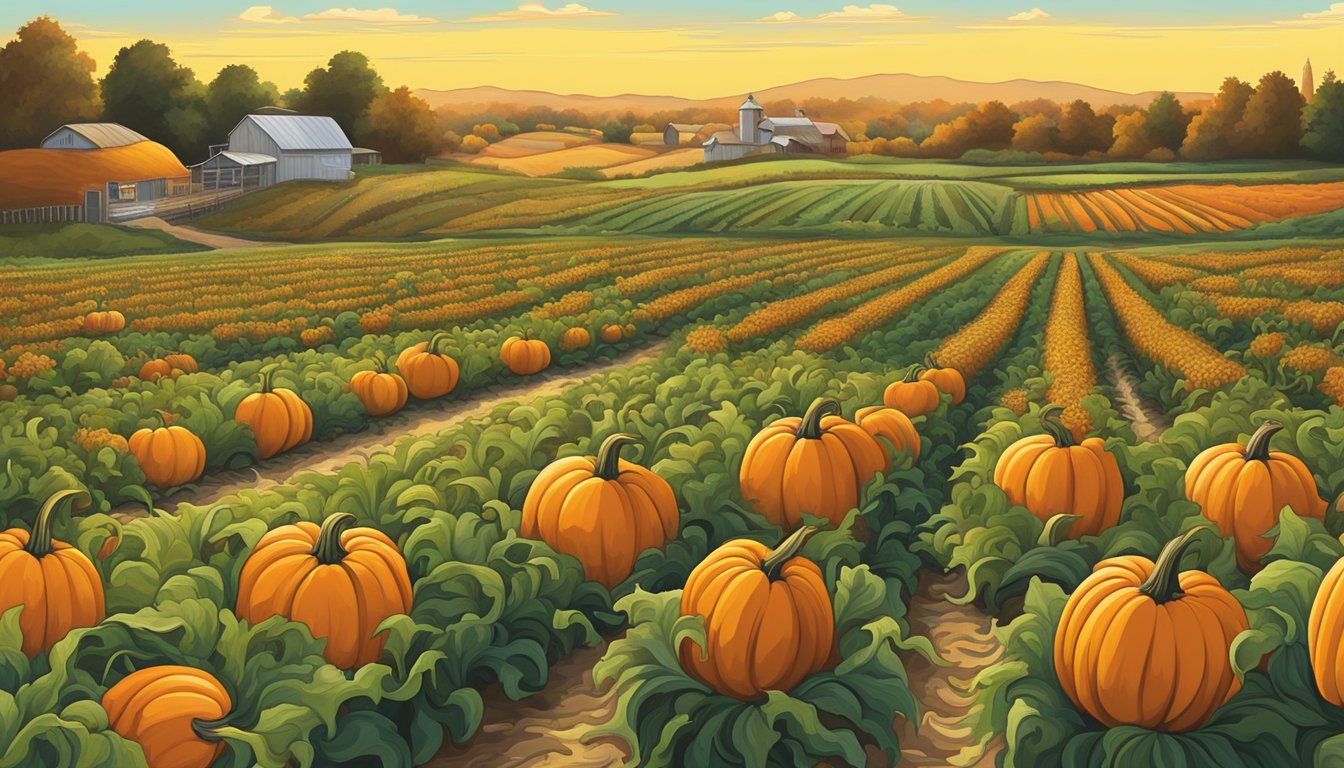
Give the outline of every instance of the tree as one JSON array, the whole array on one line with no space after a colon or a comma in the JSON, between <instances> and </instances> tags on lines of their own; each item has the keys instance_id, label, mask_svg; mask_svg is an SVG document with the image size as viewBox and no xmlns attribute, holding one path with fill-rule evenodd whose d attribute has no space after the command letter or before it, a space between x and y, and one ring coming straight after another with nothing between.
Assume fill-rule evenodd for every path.
<instances>
[{"instance_id":1,"label":"tree","mask_svg":"<svg viewBox=\"0 0 1344 768\"><path fill-rule=\"evenodd\" d=\"M0 149L37 146L43 138L62 124L95 119L100 110L98 95L92 75L95 69L95 60L77 48L75 39L65 32L57 22L43 15L20 28L16 38L0 49L0 95L5 106L0 111Z\"/></svg>"},{"instance_id":2,"label":"tree","mask_svg":"<svg viewBox=\"0 0 1344 768\"><path fill-rule=\"evenodd\" d=\"M1053 119L1043 112L1038 112L1023 119L1015 124L1011 148L1016 151L1042 153L1056 149L1058 138L1058 129Z\"/></svg>"},{"instance_id":3,"label":"tree","mask_svg":"<svg viewBox=\"0 0 1344 768\"><path fill-rule=\"evenodd\" d=\"M1110 148L1112 137L1113 119L1106 115L1097 115L1089 104L1082 100L1075 100L1064 109L1058 121L1059 138L1058 146L1061 151L1075 155L1084 155L1091 151L1103 152Z\"/></svg>"},{"instance_id":4,"label":"tree","mask_svg":"<svg viewBox=\"0 0 1344 768\"><path fill-rule=\"evenodd\" d=\"M1179 100L1171 92L1164 92L1156 98L1148 108L1145 123L1155 145L1173 150L1179 149L1185 141L1191 118L1184 110Z\"/></svg>"},{"instance_id":5,"label":"tree","mask_svg":"<svg viewBox=\"0 0 1344 768\"><path fill-rule=\"evenodd\" d=\"M1302 113L1306 103L1295 82L1281 71L1275 71L1265 75L1246 105L1244 113L1235 129L1241 155L1253 157L1275 158L1297 155L1303 135Z\"/></svg>"},{"instance_id":6,"label":"tree","mask_svg":"<svg viewBox=\"0 0 1344 768\"><path fill-rule=\"evenodd\" d=\"M955 158L972 149L1002 150L1008 148L1012 142L1017 116L1000 101L991 101L977 107L950 122L938 125L930 137L920 145L920 155L933 157Z\"/></svg>"},{"instance_id":7,"label":"tree","mask_svg":"<svg viewBox=\"0 0 1344 768\"><path fill-rule=\"evenodd\" d=\"M428 157L438 154L445 147L445 137L438 127L432 110L426 101L412 95L408 87L404 86L378 96L369 107L368 118L369 132L360 137L361 144L381 151L385 161L392 163L422 162Z\"/></svg>"},{"instance_id":8,"label":"tree","mask_svg":"<svg viewBox=\"0 0 1344 768\"><path fill-rule=\"evenodd\" d=\"M1053 121L1057 120L1061 114L1062 110L1059 104L1049 99L1043 97L1017 103L1010 108L1025 119L1034 116L1042 115Z\"/></svg>"},{"instance_id":9,"label":"tree","mask_svg":"<svg viewBox=\"0 0 1344 768\"><path fill-rule=\"evenodd\" d=\"M309 114L329 116L335 120L348 137L363 134L367 129L363 122L374 99L386 91L382 80L365 55L349 50L337 53L330 59L327 68L313 69L305 79L305 89L297 104L298 110Z\"/></svg>"},{"instance_id":10,"label":"tree","mask_svg":"<svg viewBox=\"0 0 1344 768\"><path fill-rule=\"evenodd\" d=\"M278 90L274 84L260 81L258 74L250 66L234 64L224 67L206 88L206 112L209 119L209 139L211 143L222 143L229 133L244 116L261 107L275 104L278 100Z\"/></svg>"},{"instance_id":11,"label":"tree","mask_svg":"<svg viewBox=\"0 0 1344 768\"><path fill-rule=\"evenodd\" d=\"M1327 72L1304 115L1305 132L1300 145L1310 156L1333 162L1344 162L1344 82L1340 82L1332 70Z\"/></svg>"},{"instance_id":12,"label":"tree","mask_svg":"<svg viewBox=\"0 0 1344 768\"><path fill-rule=\"evenodd\" d=\"M472 127L472 134L489 142L498 141L501 137L501 133L498 126L493 123L480 123Z\"/></svg>"},{"instance_id":13,"label":"tree","mask_svg":"<svg viewBox=\"0 0 1344 768\"><path fill-rule=\"evenodd\" d=\"M475 135L469 135L462 139L460 146L460 151L469 154L476 154L482 151L489 146L488 142L484 139Z\"/></svg>"},{"instance_id":14,"label":"tree","mask_svg":"<svg viewBox=\"0 0 1344 768\"><path fill-rule=\"evenodd\" d=\"M630 138L633 131L631 124L622 121L612 120L600 126L603 136L604 141L608 143L630 143Z\"/></svg>"},{"instance_id":15,"label":"tree","mask_svg":"<svg viewBox=\"0 0 1344 768\"><path fill-rule=\"evenodd\" d=\"M101 84L105 119L125 125L166 146L181 158L196 158L204 155L208 127L205 104L205 90L190 69L177 65L167 46L146 39L119 50Z\"/></svg>"},{"instance_id":16,"label":"tree","mask_svg":"<svg viewBox=\"0 0 1344 768\"><path fill-rule=\"evenodd\" d=\"M1181 152L1182 157L1194 160L1213 160L1234 157L1238 149L1236 127L1241 120L1247 103L1254 92L1254 88L1234 77L1225 79L1212 105L1195 117L1190 124Z\"/></svg>"},{"instance_id":17,"label":"tree","mask_svg":"<svg viewBox=\"0 0 1344 768\"><path fill-rule=\"evenodd\" d=\"M1113 128L1113 142L1108 153L1113 157L1123 159L1137 159L1145 157L1157 147L1156 136L1149 123L1149 116L1142 111L1137 111L1118 117Z\"/></svg>"}]
</instances>

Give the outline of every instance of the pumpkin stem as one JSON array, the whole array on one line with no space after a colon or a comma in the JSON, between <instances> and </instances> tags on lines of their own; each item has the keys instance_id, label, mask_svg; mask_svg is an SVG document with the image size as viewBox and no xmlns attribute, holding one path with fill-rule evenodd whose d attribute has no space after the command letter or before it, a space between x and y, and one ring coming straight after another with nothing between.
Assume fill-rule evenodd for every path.
<instances>
[{"instance_id":1,"label":"pumpkin stem","mask_svg":"<svg viewBox=\"0 0 1344 768\"><path fill-rule=\"evenodd\" d=\"M761 563L761 567L771 581L777 580L784 565L798 554L809 537L818 532L818 528L809 525L800 528L788 537L765 557Z\"/></svg>"},{"instance_id":2,"label":"pumpkin stem","mask_svg":"<svg viewBox=\"0 0 1344 768\"><path fill-rule=\"evenodd\" d=\"M931 351L925 355L923 367L927 369L936 369L942 367L938 364L935 352Z\"/></svg>"},{"instance_id":3,"label":"pumpkin stem","mask_svg":"<svg viewBox=\"0 0 1344 768\"><path fill-rule=\"evenodd\" d=\"M601 445L597 456L594 476L603 480L616 480L619 476L619 454L622 447L640 442L638 436L626 433L620 433L609 436Z\"/></svg>"},{"instance_id":4,"label":"pumpkin stem","mask_svg":"<svg viewBox=\"0 0 1344 768\"><path fill-rule=\"evenodd\" d=\"M161 409L156 409L156 412L162 421L165 428L171 426L175 417L171 413Z\"/></svg>"},{"instance_id":5,"label":"pumpkin stem","mask_svg":"<svg viewBox=\"0 0 1344 768\"><path fill-rule=\"evenodd\" d=\"M219 735L218 729L226 724L224 720L206 721L199 718L193 718L191 721L191 727L196 736L201 739L207 741L216 742L221 741L223 737Z\"/></svg>"},{"instance_id":6,"label":"pumpkin stem","mask_svg":"<svg viewBox=\"0 0 1344 768\"><path fill-rule=\"evenodd\" d=\"M1064 409L1057 405L1050 405L1043 409L1041 415L1042 428L1054 439L1057 447L1064 448L1076 445L1072 431L1064 425L1061 419Z\"/></svg>"},{"instance_id":7,"label":"pumpkin stem","mask_svg":"<svg viewBox=\"0 0 1344 768\"><path fill-rule=\"evenodd\" d=\"M260 372L261 394L271 393L273 384L273 376L275 369L275 365L264 367Z\"/></svg>"},{"instance_id":8,"label":"pumpkin stem","mask_svg":"<svg viewBox=\"0 0 1344 768\"><path fill-rule=\"evenodd\" d=\"M902 376L901 381L905 383L912 383L918 381L919 374L926 369L923 365L916 363L906 369Z\"/></svg>"},{"instance_id":9,"label":"pumpkin stem","mask_svg":"<svg viewBox=\"0 0 1344 768\"><path fill-rule=\"evenodd\" d=\"M1283 429L1285 425L1275 420L1267 420L1257 429L1248 442L1244 455L1244 460L1248 462L1253 460L1265 462L1269 460L1269 443L1272 436Z\"/></svg>"},{"instance_id":10,"label":"pumpkin stem","mask_svg":"<svg viewBox=\"0 0 1344 768\"><path fill-rule=\"evenodd\" d=\"M800 439L821 439L821 419L827 415L839 415L840 409L838 401L833 398L820 397L816 399L806 411L796 432L796 437Z\"/></svg>"},{"instance_id":11,"label":"pumpkin stem","mask_svg":"<svg viewBox=\"0 0 1344 768\"><path fill-rule=\"evenodd\" d=\"M426 351L434 355L439 355L443 354L442 349L444 343L449 337L446 332L437 332L431 338L427 347Z\"/></svg>"},{"instance_id":12,"label":"pumpkin stem","mask_svg":"<svg viewBox=\"0 0 1344 768\"><path fill-rule=\"evenodd\" d=\"M33 557L39 559L53 553L53 542L51 532L51 519L58 508L66 501L77 495L87 493L81 489L67 489L56 493L49 497L40 510L35 520L34 526L24 550Z\"/></svg>"},{"instance_id":13,"label":"pumpkin stem","mask_svg":"<svg viewBox=\"0 0 1344 768\"><path fill-rule=\"evenodd\" d=\"M381 351L374 352L373 358L375 366L375 372L385 374L389 372L386 354Z\"/></svg>"},{"instance_id":14,"label":"pumpkin stem","mask_svg":"<svg viewBox=\"0 0 1344 768\"><path fill-rule=\"evenodd\" d=\"M1186 550L1198 534L1199 529L1195 528L1168 542L1161 551L1154 568L1147 580L1139 587L1139 591L1160 604L1183 596L1179 583L1180 561Z\"/></svg>"},{"instance_id":15,"label":"pumpkin stem","mask_svg":"<svg viewBox=\"0 0 1344 768\"><path fill-rule=\"evenodd\" d=\"M352 527L356 520L354 515L344 512L338 512L326 518L321 525L318 537L310 553L323 565L332 565L339 564L347 554L341 545L341 536L343 532Z\"/></svg>"}]
</instances>

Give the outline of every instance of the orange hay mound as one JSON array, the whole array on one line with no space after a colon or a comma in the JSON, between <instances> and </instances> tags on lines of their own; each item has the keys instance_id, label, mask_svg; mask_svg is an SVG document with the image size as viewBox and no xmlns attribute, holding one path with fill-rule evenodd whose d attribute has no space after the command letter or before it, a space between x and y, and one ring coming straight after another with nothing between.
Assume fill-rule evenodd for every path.
<instances>
[{"instance_id":1,"label":"orange hay mound","mask_svg":"<svg viewBox=\"0 0 1344 768\"><path fill-rule=\"evenodd\" d=\"M169 149L155 142L147 141L121 147L91 150L25 149L0 152L0 174L6 182L0 185L0 211L52 205L77 205L83 203L83 191L87 189L105 189L108 182L126 183L162 179L188 181L190 173Z\"/></svg>"}]
</instances>

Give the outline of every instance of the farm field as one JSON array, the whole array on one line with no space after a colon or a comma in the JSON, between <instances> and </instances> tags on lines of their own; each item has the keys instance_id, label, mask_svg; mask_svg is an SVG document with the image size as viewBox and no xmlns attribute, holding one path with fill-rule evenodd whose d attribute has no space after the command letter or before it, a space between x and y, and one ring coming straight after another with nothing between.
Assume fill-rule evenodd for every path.
<instances>
[{"instance_id":1,"label":"farm field","mask_svg":"<svg viewBox=\"0 0 1344 768\"><path fill-rule=\"evenodd\" d=\"M413 242L342 242L103 259L0 260L0 530L0 579L49 538L85 581L46 597L47 615L0 605L0 753L8 764L138 764L152 742L99 714L145 669L173 665L172 686L221 692L187 739L216 765L472 765L563 748L589 761L731 765L1309 765L1337 759L1344 717L1311 616L1331 597L1340 544L1344 410L1344 243L1222 243L1197 229L1198 242L1055 244L994 236L1017 192L979 180L839 179L811 184L780 180L655 204L637 200L586 215L610 234L536 233ZM327 234L367 230L455 189L502 197L526 186L538 206L575 184L460 170L363 178L361 196L315 184L260 217L287 227L307 216ZM389 588L324 596L319 613L271 615L263 560L285 545L328 562L374 562ZM1187 706L1137 706L1122 686L1088 691L1089 665L1122 663L1105 634L1170 645L1171 677ZM1091 606L1119 581L1156 570L1167 630ZM1210 461L1272 465L1238 482L1274 484L1275 501L1231 521ZM882 223L865 237L836 237L827 227L860 220ZM731 573L742 604L731 612L711 581ZM968 238L924 235L925 214ZM598 477L623 492L575 500ZM769 656L742 645L742 630L772 644ZM787 612L766 595L789 589Z\"/></svg>"}]
</instances>

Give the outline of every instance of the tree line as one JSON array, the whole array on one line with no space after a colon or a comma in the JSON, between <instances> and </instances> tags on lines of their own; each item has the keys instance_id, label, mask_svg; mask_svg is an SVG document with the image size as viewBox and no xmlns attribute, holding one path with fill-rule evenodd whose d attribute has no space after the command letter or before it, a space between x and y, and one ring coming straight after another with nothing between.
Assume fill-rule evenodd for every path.
<instances>
[{"instance_id":1,"label":"tree line","mask_svg":"<svg viewBox=\"0 0 1344 768\"><path fill-rule=\"evenodd\" d=\"M197 79L192 70L177 63L166 45L145 39L119 50L104 77L95 81L96 63L56 21L43 15L19 29L17 36L0 50L0 94L4 94L8 109L0 111L0 149L35 147L49 133L65 123L99 121L120 123L164 145L188 162L204 159L209 145L226 143L229 131L249 113L264 106L283 106L301 113L331 116L354 143L381 151L387 162L418 162L445 149L445 138L429 105L406 88L388 89L365 55L343 50L306 76L303 87L280 93L276 85L262 80L252 67L236 64L225 66L206 84Z\"/></svg>"}]
</instances>

